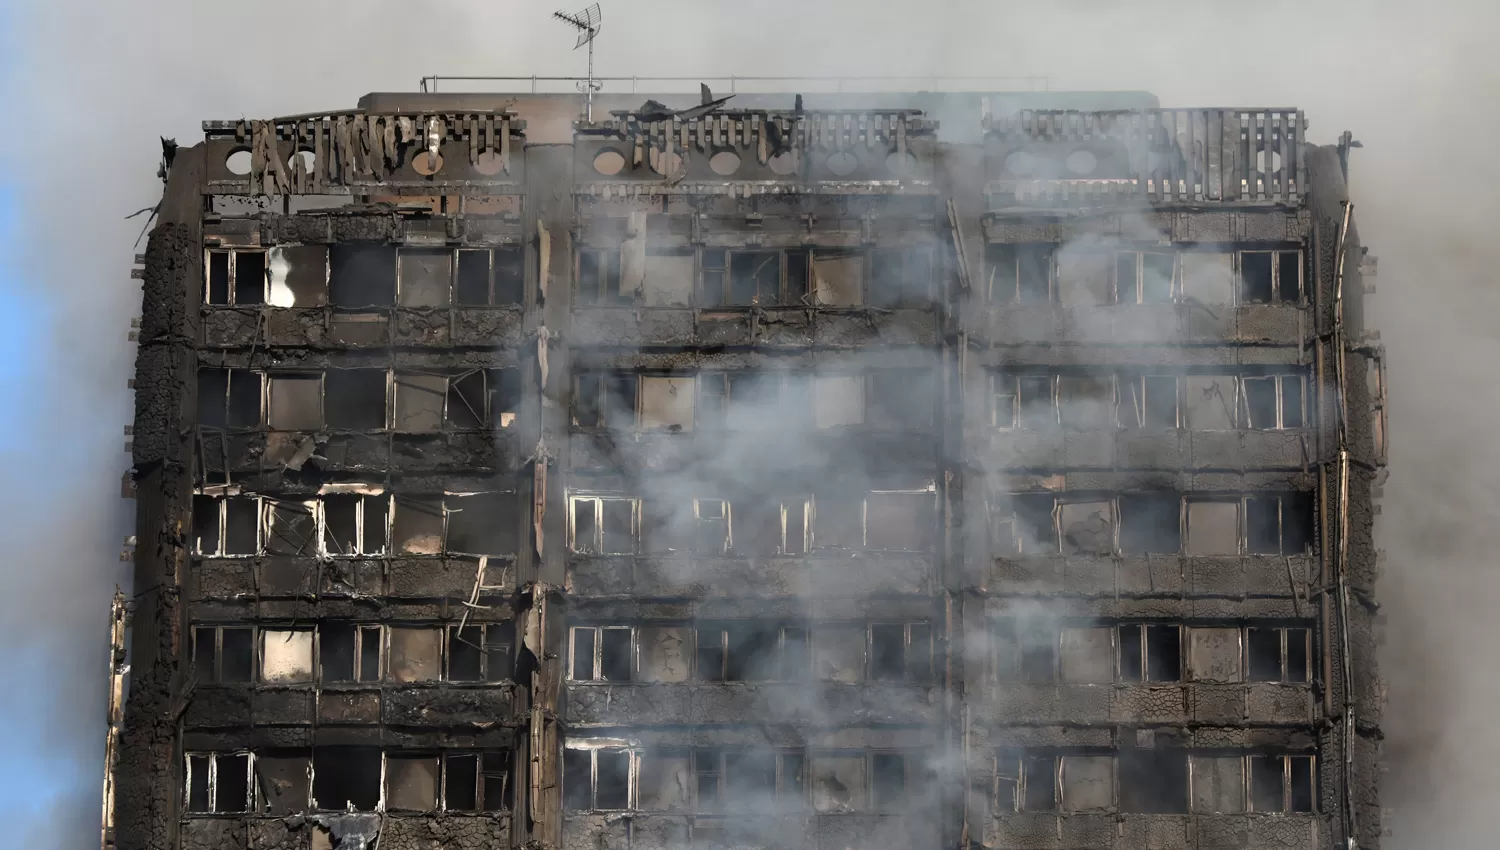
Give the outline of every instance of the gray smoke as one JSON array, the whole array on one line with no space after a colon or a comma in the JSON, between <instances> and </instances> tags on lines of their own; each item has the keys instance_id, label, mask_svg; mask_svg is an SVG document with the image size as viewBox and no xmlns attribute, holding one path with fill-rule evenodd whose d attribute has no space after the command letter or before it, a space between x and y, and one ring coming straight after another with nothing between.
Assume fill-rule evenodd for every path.
<instances>
[{"instance_id":1,"label":"gray smoke","mask_svg":"<svg viewBox=\"0 0 1500 850\"><path fill-rule=\"evenodd\" d=\"M1490 226L1500 165L1491 151L1500 123L1490 105L1500 84L1490 36L1498 13L1476 0L1432 4L1270 0L1257 4L1089 0L904 4L767 0L752 4L612 0L598 54L601 74L1042 74L1054 89L1146 89L1170 106L1298 106L1308 111L1312 140L1327 143L1347 127L1366 145L1352 160L1353 190L1362 236L1384 263L1372 315L1390 350L1392 473L1378 540L1390 552L1381 595L1389 615L1383 673L1390 683L1385 800L1398 809L1391 846L1484 847L1500 740L1491 718L1500 676L1468 667L1494 640L1480 626L1500 599L1500 581L1487 557L1499 543L1496 488L1481 473L1496 460L1489 369L1496 347L1496 294L1481 286L1498 259ZM19 306L37 305L29 354L34 380L4 384L10 420L5 467L8 582L0 606L1 701L0 837L7 846L72 848L94 840L103 731L105 616L132 503L119 500L121 426L130 421L128 320L138 312L140 291L127 275L140 222L122 216L156 202L158 135L195 142L199 120L349 107L366 90L411 90L423 73L580 74L583 62L545 5L518 2L208 3L197 0L56 0L13 10L7 102L16 121L4 142L4 182L18 205L7 292Z\"/></svg>"}]
</instances>

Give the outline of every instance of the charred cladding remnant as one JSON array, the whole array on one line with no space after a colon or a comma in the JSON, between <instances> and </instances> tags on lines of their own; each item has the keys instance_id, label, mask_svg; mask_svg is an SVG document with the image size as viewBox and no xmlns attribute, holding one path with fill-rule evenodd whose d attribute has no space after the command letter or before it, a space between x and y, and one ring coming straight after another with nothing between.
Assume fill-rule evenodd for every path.
<instances>
[{"instance_id":1,"label":"charred cladding remnant","mask_svg":"<svg viewBox=\"0 0 1500 850\"><path fill-rule=\"evenodd\" d=\"M109 841L120 850L777 847L808 848L1374 848L1381 828L1375 786L1381 709L1372 664L1372 512L1384 455L1382 353L1362 329L1361 255L1345 191L1348 145L1309 146L1297 110L1157 109L1153 100L1099 111L994 108L1003 96L845 98L829 110L768 96L687 121L665 109L570 125L572 98L376 96L354 111L312 118L206 123L206 141L178 151L146 256L133 450L140 525L129 683Z\"/></svg>"}]
</instances>

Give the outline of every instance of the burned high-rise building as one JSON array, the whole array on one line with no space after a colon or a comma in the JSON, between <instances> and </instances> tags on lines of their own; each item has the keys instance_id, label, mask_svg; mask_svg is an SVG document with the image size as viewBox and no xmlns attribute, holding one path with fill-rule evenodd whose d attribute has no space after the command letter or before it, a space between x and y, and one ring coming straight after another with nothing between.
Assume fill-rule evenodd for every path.
<instances>
[{"instance_id":1,"label":"burned high-rise building","mask_svg":"<svg viewBox=\"0 0 1500 850\"><path fill-rule=\"evenodd\" d=\"M138 527L128 689L105 808L105 845L119 850L774 847L785 848L1369 848L1378 844L1379 691L1373 668L1373 502L1384 467L1382 353L1362 324L1364 258L1345 191L1350 141L1314 146L1296 109L1164 109L1145 94L741 95L710 111L691 98L599 98L584 120L576 96L436 94L370 95L346 113L204 123L205 140L176 150L145 255L133 451Z\"/></svg>"}]
</instances>

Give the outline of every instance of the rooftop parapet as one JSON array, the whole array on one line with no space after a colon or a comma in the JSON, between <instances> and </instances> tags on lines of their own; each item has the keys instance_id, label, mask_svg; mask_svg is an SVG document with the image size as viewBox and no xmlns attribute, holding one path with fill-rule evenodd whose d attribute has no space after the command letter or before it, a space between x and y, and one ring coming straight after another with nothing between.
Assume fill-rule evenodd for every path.
<instances>
[{"instance_id":1,"label":"rooftop parapet","mask_svg":"<svg viewBox=\"0 0 1500 850\"><path fill-rule=\"evenodd\" d=\"M1214 204L1299 205L1306 191L1305 119L1301 111L1288 108L1262 109L1218 108L1214 109L1162 109L1096 112L1024 110L1008 116L985 116L986 174L991 207L1112 205L1142 203L1169 205Z\"/></svg>"}]
</instances>

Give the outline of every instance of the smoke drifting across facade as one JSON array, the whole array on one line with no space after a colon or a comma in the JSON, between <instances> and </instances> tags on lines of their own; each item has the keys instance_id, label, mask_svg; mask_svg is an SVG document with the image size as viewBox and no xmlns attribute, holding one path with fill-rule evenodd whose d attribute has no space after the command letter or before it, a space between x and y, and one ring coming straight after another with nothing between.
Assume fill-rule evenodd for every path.
<instances>
[{"instance_id":1,"label":"smoke drifting across facade","mask_svg":"<svg viewBox=\"0 0 1500 850\"><path fill-rule=\"evenodd\" d=\"M1361 248L1346 199L1348 145L1311 146L1296 109L1161 109L1149 95L937 95L745 96L698 118L601 98L587 122L571 97L371 94L348 113L206 123L204 142L177 151L145 260L133 461L139 524L129 690L105 842L119 848L710 847L1376 847L1381 828L1375 785L1381 708L1373 671L1371 505L1384 462L1382 352L1362 330Z\"/></svg>"}]
</instances>

